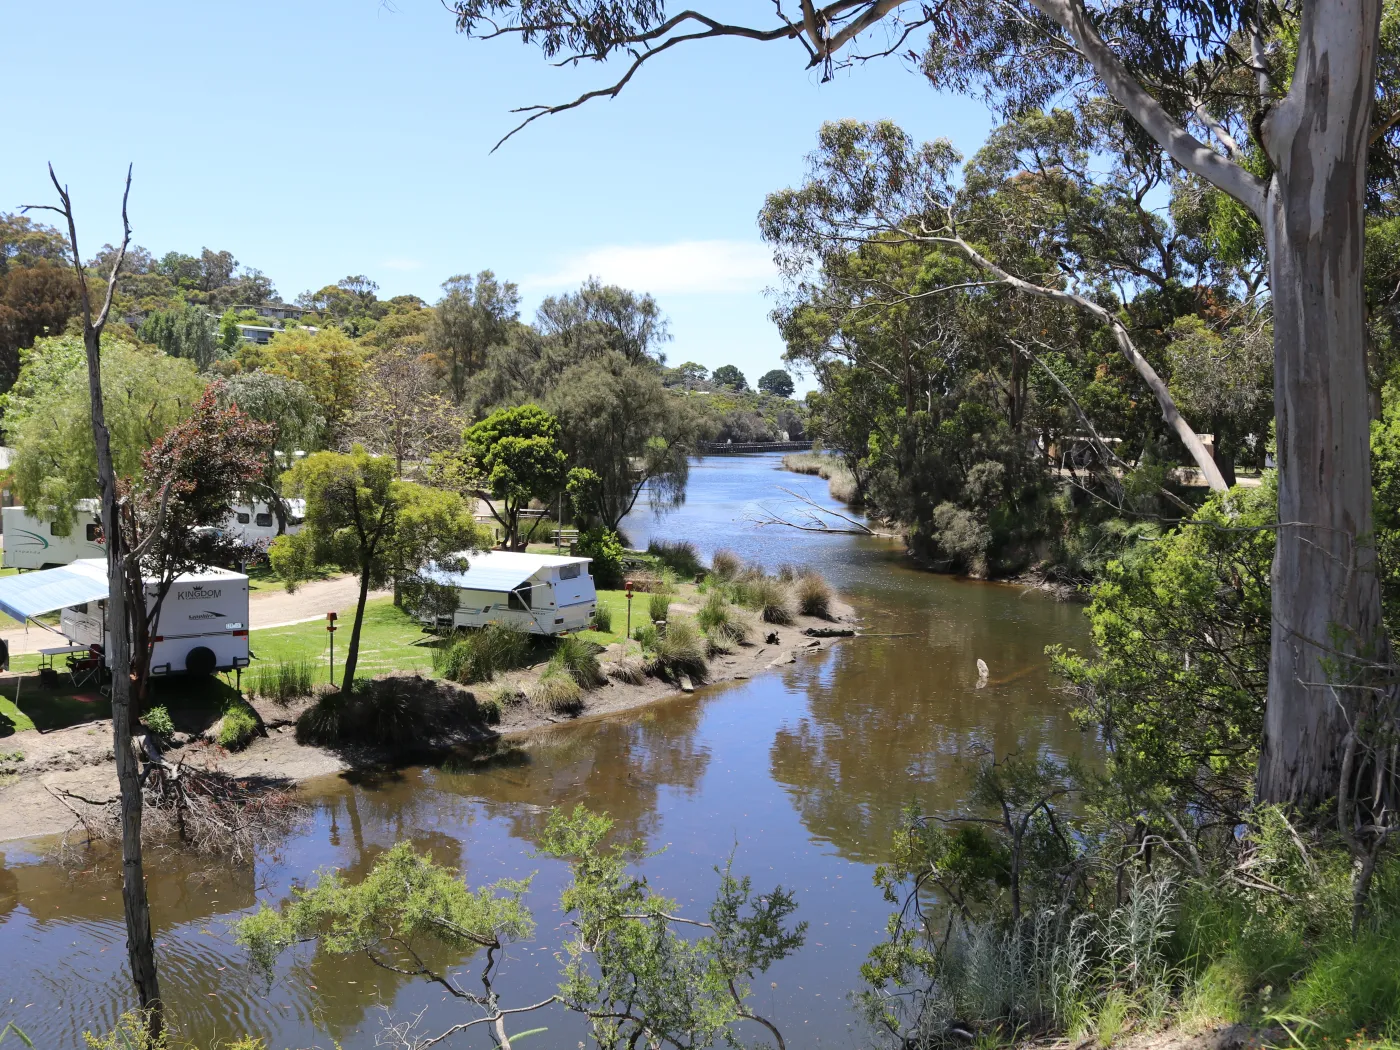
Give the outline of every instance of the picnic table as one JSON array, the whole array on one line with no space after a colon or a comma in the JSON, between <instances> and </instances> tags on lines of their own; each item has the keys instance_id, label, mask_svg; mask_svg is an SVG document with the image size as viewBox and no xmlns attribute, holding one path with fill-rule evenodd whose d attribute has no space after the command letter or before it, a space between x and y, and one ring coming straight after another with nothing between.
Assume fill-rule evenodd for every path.
<instances>
[{"instance_id":1,"label":"picnic table","mask_svg":"<svg viewBox=\"0 0 1400 1050\"><path fill-rule=\"evenodd\" d=\"M75 654L81 652L89 652L90 646L86 644L69 644L71 645L42 648L38 650L40 657L40 669L53 669L54 657L58 656Z\"/></svg>"}]
</instances>

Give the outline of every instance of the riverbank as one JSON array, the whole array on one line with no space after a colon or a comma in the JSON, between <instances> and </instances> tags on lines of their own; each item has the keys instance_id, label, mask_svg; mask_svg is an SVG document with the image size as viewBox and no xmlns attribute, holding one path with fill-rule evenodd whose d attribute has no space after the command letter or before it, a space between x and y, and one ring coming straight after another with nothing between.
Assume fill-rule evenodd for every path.
<instances>
[{"instance_id":1,"label":"riverbank","mask_svg":"<svg viewBox=\"0 0 1400 1050\"><path fill-rule=\"evenodd\" d=\"M26 730L0 739L0 841L62 834L77 824L79 816L90 817L117 794L110 718L59 730ZM283 705L256 696L248 700L262 722L261 732L242 751L230 752L200 736L179 735L179 745L164 753L166 760L241 777L258 777L293 785L317 777L394 764L392 756L367 748L330 748L297 743L295 721L315 700L308 698ZM651 676L635 684L608 677L605 684L586 693L576 714L559 714L522 701L502 708L497 724L465 723L450 739L424 740L424 754L443 753L462 746L521 736L584 720L600 718L679 698L693 691ZM706 686L743 680L793 664L805 656L823 651L841 636L823 636L835 631L855 631L856 615L850 604L834 602L831 620L799 615L789 626L762 624L754 641L709 660ZM541 664L475 687L442 686L482 697L512 690L523 696L540 674ZM625 654L622 642L605 647L599 658L606 665ZM693 615L696 609L677 603L674 612ZM201 734L217 736L216 723L211 722ZM628 651L635 656L639 647L633 641Z\"/></svg>"}]
</instances>

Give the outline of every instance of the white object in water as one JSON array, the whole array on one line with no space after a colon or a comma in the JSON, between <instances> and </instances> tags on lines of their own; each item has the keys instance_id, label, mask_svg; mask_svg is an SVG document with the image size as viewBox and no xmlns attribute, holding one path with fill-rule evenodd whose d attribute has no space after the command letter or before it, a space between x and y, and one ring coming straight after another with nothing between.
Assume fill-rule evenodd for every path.
<instances>
[{"instance_id":1,"label":"white object in water","mask_svg":"<svg viewBox=\"0 0 1400 1050\"><path fill-rule=\"evenodd\" d=\"M977 688L982 688L987 685L989 676L989 669L985 661L979 658L976 662L978 674Z\"/></svg>"}]
</instances>

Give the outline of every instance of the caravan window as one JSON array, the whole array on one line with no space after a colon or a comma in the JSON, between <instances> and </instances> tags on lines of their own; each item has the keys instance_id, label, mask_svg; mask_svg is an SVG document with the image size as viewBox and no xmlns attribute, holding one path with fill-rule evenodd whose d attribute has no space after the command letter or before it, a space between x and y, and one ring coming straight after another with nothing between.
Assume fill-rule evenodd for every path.
<instances>
[{"instance_id":1,"label":"caravan window","mask_svg":"<svg viewBox=\"0 0 1400 1050\"><path fill-rule=\"evenodd\" d=\"M255 518L255 522L258 527L271 527L273 523L273 515L270 513L258 513Z\"/></svg>"},{"instance_id":2,"label":"caravan window","mask_svg":"<svg viewBox=\"0 0 1400 1050\"><path fill-rule=\"evenodd\" d=\"M86 540L89 542L100 542L100 526L95 523L86 523L85 530Z\"/></svg>"},{"instance_id":3,"label":"caravan window","mask_svg":"<svg viewBox=\"0 0 1400 1050\"><path fill-rule=\"evenodd\" d=\"M245 512L238 512L236 515L236 520L238 524L243 525L249 524L250 520L250 515Z\"/></svg>"},{"instance_id":4,"label":"caravan window","mask_svg":"<svg viewBox=\"0 0 1400 1050\"><path fill-rule=\"evenodd\" d=\"M508 606L509 610L528 611L530 607L525 596L519 591L510 591L508 597Z\"/></svg>"},{"instance_id":5,"label":"caravan window","mask_svg":"<svg viewBox=\"0 0 1400 1050\"><path fill-rule=\"evenodd\" d=\"M577 578L581 575L582 566L577 563L562 566L559 576L561 580L569 580Z\"/></svg>"},{"instance_id":6,"label":"caravan window","mask_svg":"<svg viewBox=\"0 0 1400 1050\"><path fill-rule=\"evenodd\" d=\"M59 537L68 537L71 533L71 528L66 527L55 521L50 523L50 531L52 536Z\"/></svg>"}]
</instances>

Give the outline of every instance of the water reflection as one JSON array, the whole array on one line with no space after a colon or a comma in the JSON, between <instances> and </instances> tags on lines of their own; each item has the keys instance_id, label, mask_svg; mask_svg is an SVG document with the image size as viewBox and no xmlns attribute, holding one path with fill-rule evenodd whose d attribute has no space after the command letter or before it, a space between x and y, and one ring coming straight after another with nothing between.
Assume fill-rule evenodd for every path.
<instances>
[{"instance_id":1,"label":"water reflection","mask_svg":"<svg viewBox=\"0 0 1400 1050\"><path fill-rule=\"evenodd\" d=\"M566 872L534 849L551 807L584 804L612 815L621 834L670 848L644 865L647 878L688 912L703 911L715 887L714 865L734 850L736 868L765 887L777 881L794 888L812 933L802 954L776 967L756 1006L788 1029L790 1046L864 1046L846 1001L865 951L881 934L886 905L870 887L870 865L882 859L901 807L914 798L935 809L958 805L978 749L1070 752L1083 747L1049 681L1043 647L1053 642L1085 643L1081 611L1016 588L954 581L916 572L890 542L751 529L743 524L756 495L782 499L777 484L824 497L825 482L777 472L774 457L708 460L696 466L687 505L665 518L639 514L627 523L634 544L654 536L695 541L705 554L723 545L770 567L786 561L815 562L860 607L868 634L749 681L714 687L646 709L503 741L436 766L329 778L305 786L312 815L276 850L243 867L160 851L147 863L164 993L185 1034L200 1046L250 1030L277 1047L374 1046L383 1006L400 1018L424 1011L424 1026L438 1030L463 1017L438 989L380 969L362 957L322 958L302 947L286 955L271 986L251 971L228 933L228 922L261 901L276 905L319 868L339 868L358 879L390 845L407 839L442 863L462 866L472 885L536 873L530 901L540 927L536 942L511 948L504 971L509 1000L523 1002L549 995L559 980L554 955L563 936L555 904ZM80 1046L83 1028L102 1029L129 1003L117 862L108 852L94 851L74 873L45 860L38 848L14 845L0 859L0 1022L15 1018L41 1046ZM586 1036L577 1020L555 1011L530 1023L548 1025L547 1045L573 1046ZM976 689L979 657L991 667L987 687ZM435 962L468 969L474 960L439 958Z\"/></svg>"}]
</instances>

